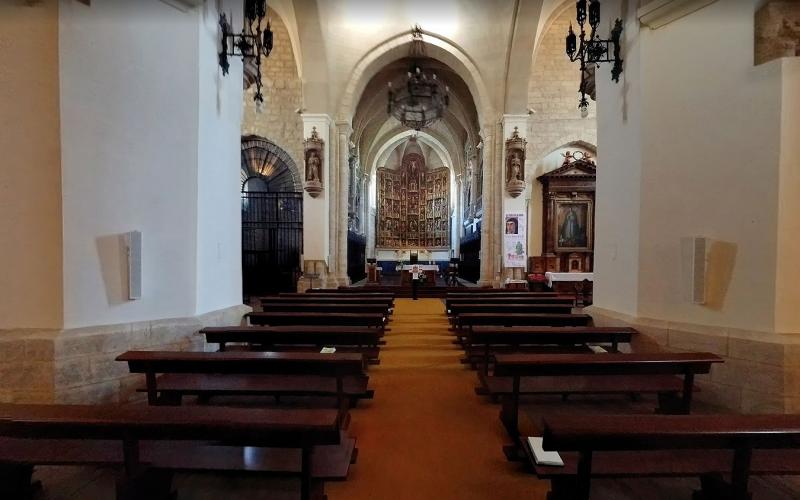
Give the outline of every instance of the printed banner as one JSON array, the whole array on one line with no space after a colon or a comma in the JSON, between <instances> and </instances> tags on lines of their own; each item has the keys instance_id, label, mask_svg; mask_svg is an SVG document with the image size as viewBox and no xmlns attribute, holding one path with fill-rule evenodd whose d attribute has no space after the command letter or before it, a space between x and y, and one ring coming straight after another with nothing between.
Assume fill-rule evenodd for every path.
<instances>
[{"instance_id":1,"label":"printed banner","mask_svg":"<svg viewBox=\"0 0 800 500\"><path fill-rule=\"evenodd\" d=\"M504 267L509 268L525 268L527 264L526 242L527 240L526 215L520 212L507 212L504 218Z\"/></svg>"}]
</instances>

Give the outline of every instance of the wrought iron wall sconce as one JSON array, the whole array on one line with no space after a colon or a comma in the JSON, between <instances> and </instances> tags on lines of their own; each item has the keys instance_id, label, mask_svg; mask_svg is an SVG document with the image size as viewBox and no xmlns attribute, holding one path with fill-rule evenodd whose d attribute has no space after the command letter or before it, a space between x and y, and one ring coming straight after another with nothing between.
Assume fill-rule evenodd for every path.
<instances>
[{"instance_id":1,"label":"wrought iron wall sconce","mask_svg":"<svg viewBox=\"0 0 800 500\"><path fill-rule=\"evenodd\" d=\"M577 14L576 19L580 29L580 37L576 36L571 23L566 40L566 52L572 62L581 61L581 81L579 90L581 98L578 106L583 117L588 116L588 105L587 94L593 95L593 71L601 63L610 62L614 64L611 72L613 81L617 83L623 70L623 61L620 57L620 43L623 26L622 20L616 19L614 27L611 32L611 39L606 40L600 39L596 31L600 21L600 0L590 0L588 7L588 22L590 29L588 37L585 28L587 20L587 0L577 0L576 5Z\"/></svg>"},{"instance_id":2,"label":"wrought iron wall sconce","mask_svg":"<svg viewBox=\"0 0 800 500\"><path fill-rule=\"evenodd\" d=\"M263 103L261 75L261 59L269 56L273 47L273 34L270 23L267 19L266 29L261 29L267 13L266 0L246 0L244 5L243 28L241 34L235 34L225 13L220 14L219 24L221 31L221 50L219 54L219 63L224 75L228 74L230 66L228 57L242 57L244 64L252 60L256 69L256 94L253 99L258 103Z\"/></svg>"}]
</instances>

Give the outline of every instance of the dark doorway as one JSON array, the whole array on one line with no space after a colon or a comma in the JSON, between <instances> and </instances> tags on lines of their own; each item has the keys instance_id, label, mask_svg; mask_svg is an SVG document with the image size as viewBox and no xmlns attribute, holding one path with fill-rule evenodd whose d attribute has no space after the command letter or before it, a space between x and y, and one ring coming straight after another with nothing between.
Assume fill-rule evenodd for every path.
<instances>
[{"instance_id":1,"label":"dark doorway","mask_svg":"<svg viewBox=\"0 0 800 500\"><path fill-rule=\"evenodd\" d=\"M286 152L266 139L252 136L242 138L242 242L243 294L246 302L250 297L295 290L300 271L303 237L302 219L303 215L303 195L294 162Z\"/></svg>"},{"instance_id":2,"label":"dark doorway","mask_svg":"<svg viewBox=\"0 0 800 500\"><path fill-rule=\"evenodd\" d=\"M460 254L459 277L465 280L475 283L480 279L480 257L481 235L480 222L475 230L468 230L466 235L462 237L460 244Z\"/></svg>"}]
</instances>

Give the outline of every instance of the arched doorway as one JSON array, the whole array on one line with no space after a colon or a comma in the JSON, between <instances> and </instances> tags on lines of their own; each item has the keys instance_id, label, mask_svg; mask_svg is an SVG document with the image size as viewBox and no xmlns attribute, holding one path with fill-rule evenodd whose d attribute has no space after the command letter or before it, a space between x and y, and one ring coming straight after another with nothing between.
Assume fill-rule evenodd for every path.
<instances>
[{"instance_id":1,"label":"arched doorway","mask_svg":"<svg viewBox=\"0 0 800 500\"><path fill-rule=\"evenodd\" d=\"M302 189L297 167L289 155L279 147L266 139L256 136L246 136L242 138L241 162L242 190L242 243L243 293L246 301L252 296L287 291L294 291L299 277L303 238L302 223Z\"/></svg>"}]
</instances>

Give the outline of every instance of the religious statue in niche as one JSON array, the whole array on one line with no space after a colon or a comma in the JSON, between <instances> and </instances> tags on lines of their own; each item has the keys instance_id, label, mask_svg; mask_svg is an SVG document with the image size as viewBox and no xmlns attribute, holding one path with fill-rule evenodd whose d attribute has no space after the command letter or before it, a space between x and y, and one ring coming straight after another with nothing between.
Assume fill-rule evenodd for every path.
<instances>
[{"instance_id":1,"label":"religious statue in niche","mask_svg":"<svg viewBox=\"0 0 800 500\"><path fill-rule=\"evenodd\" d=\"M311 137L304 141L305 179L304 188L311 196L316 198L323 191L323 174L322 170L323 162L324 142L319 136L315 127L313 127Z\"/></svg>"},{"instance_id":2,"label":"religious statue in niche","mask_svg":"<svg viewBox=\"0 0 800 500\"><path fill-rule=\"evenodd\" d=\"M507 161L506 170L506 191L514 198L520 195L525 190L524 175L525 152L527 141L519 135L517 126L511 136L506 142L506 157Z\"/></svg>"}]
</instances>

